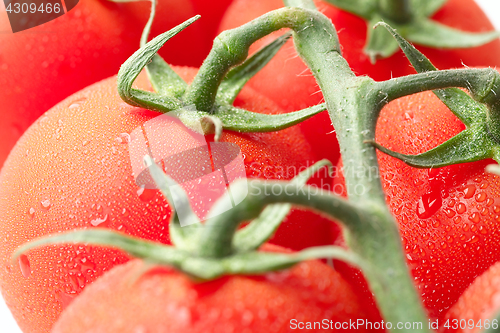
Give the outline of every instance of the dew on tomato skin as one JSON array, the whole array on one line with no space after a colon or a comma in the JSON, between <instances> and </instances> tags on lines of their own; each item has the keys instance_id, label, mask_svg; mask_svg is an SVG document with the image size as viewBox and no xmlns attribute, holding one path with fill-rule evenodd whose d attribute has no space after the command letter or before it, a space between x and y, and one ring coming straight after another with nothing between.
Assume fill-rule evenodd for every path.
<instances>
[{"instance_id":1,"label":"dew on tomato skin","mask_svg":"<svg viewBox=\"0 0 500 333\"><path fill-rule=\"evenodd\" d=\"M491 207L489 206L493 205L494 201L493 199L489 198L488 197L486 204L487 207Z\"/></svg>"},{"instance_id":2,"label":"dew on tomato skin","mask_svg":"<svg viewBox=\"0 0 500 333\"><path fill-rule=\"evenodd\" d=\"M126 133L120 133L118 137L116 139L117 142L123 144L129 144L131 140L130 134Z\"/></svg>"},{"instance_id":3,"label":"dew on tomato skin","mask_svg":"<svg viewBox=\"0 0 500 333\"><path fill-rule=\"evenodd\" d=\"M52 205L49 199L47 199L42 201L41 200L41 205L43 209L48 210Z\"/></svg>"},{"instance_id":4,"label":"dew on tomato skin","mask_svg":"<svg viewBox=\"0 0 500 333\"><path fill-rule=\"evenodd\" d=\"M28 214L32 219L35 215L35 209L33 207L29 207L31 208L28 210Z\"/></svg>"},{"instance_id":5,"label":"dew on tomato skin","mask_svg":"<svg viewBox=\"0 0 500 333\"><path fill-rule=\"evenodd\" d=\"M476 189L476 185L471 184L466 186L463 191L464 193L464 198L468 199L473 197L475 193Z\"/></svg>"},{"instance_id":6,"label":"dew on tomato skin","mask_svg":"<svg viewBox=\"0 0 500 333\"><path fill-rule=\"evenodd\" d=\"M441 208L442 204L442 199L440 191L432 191L423 195L419 200L417 204L417 216L422 219L426 219L432 216Z\"/></svg>"},{"instance_id":7,"label":"dew on tomato skin","mask_svg":"<svg viewBox=\"0 0 500 333\"><path fill-rule=\"evenodd\" d=\"M98 218L91 220L91 222L90 223L94 226L98 226L103 223L108 219L108 214L107 214L102 218Z\"/></svg>"},{"instance_id":8,"label":"dew on tomato skin","mask_svg":"<svg viewBox=\"0 0 500 333\"><path fill-rule=\"evenodd\" d=\"M480 213L481 213L482 216L484 216L488 215L489 211L488 208L484 207L483 207Z\"/></svg>"},{"instance_id":9,"label":"dew on tomato skin","mask_svg":"<svg viewBox=\"0 0 500 333\"><path fill-rule=\"evenodd\" d=\"M478 202L482 202L486 200L487 198L487 197L486 193L482 192L480 193L479 193L475 196L475 200Z\"/></svg>"},{"instance_id":10,"label":"dew on tomato skin","mask_svg":"<svg viewBox=\"0 0 500 333\"><path fill-rule=\"evenodd\" d=\"M443 209L446 215L450 218L454 217L456 213L455 212L455 211L451 209L446 208L444 209Z\"/></svg>"},{"instance_id":11,"label":"dew on tomato skin","mask_svg":"<svg viewBox=\"0 0 500 333\"><path fill-rule=\"evenodd\" d=\"M31 275L31 269L29 260L27 256L23 254L21 254L18 259L19 266L22 274L25 278L29 278Z\"/></svg>"},{"instance_id":12,"label":"dew on tomato skin","mask_svg":"<svg viewBox=\"0 0 500 333\"><path fill-rule=\"evenodd\" d=\"M465 204L464 204L460 202L457 206L457 209L456 210L458 214L462 214L466 212L467 208L466 208Z\"/></svg>"},{"instance_id":13,"label":"dew on tomato skin","mask_svg":"<svg viewBox=\"0 0 500 333\"><path fill-rule=\"evenodd\" d=\"M475 212L467 218L474 223L478 223L480 221L480 217L479 213Z\"/></svg>"}]
</instances>

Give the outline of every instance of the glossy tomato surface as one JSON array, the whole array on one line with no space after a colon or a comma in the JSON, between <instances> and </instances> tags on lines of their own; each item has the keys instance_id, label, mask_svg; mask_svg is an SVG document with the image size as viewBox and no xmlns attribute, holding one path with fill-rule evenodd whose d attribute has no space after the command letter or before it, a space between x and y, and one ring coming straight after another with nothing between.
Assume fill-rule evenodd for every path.
<instances>
[{"instance_id":1,"label":"glossy tomato surface","mask_svg":"<svg viewBox=\"0 0 500 333\"><path fill-rule=\"evenodd\" d=\"M460 297L456 304L447 312L445 317L441 323L441 332L450 332L471 333L480 332L484 329L492 328L497 330L500 325L499 321L495 318L500 310L500 263L496 263L485 272L474 280L474 281L465 291Z\"/></svg>"},{"instance_id":2,"label":"glossy tomato surface","mask_svg":"<svg viewBox=\"0 0 500 333\"><path fill-rule=\"evenodd\" d=\"M311 73L296 53L291 39L270 63L249 82L251 86L275 101L287 111L293 111L317 104L323 101L323 96ZM357 75L367 75L378 81L411 74L415 72L401 51L389 58L380 60L373 65L363 51L367 33L367 26L364 20L322 1L316 1L316 5L321 12L331 19L336 28L344 57ZM455 68L466 66L500 66L500 41L496 40L484 46L470 49L440 50L417 46L439 69ZM446 25L466 31L477 32L492 31L493 27L486 16L473 0L449 0L432 18ZM339 151L335 133L328 116L325 112L299 125L313 147L314 152L321 158L327 158L335 163L339 156ZM219 31L239 26L271 10L283 7L283 0L235 0L228 9L219 27ZM279 32L265 38L255 44L252 51L270 42L283 32Z\"/></svg>"},{"instance_id":3,"label":"glossy tomato surface","mask_svg":"<svg viewBox=\"0 0 500 333\"><path fill-rule=\"evenodd\" d=\"M7 303L24 332L48 332L61 311L87 284L115 265L127 261L128 257L119 251L87 246L55 246L32 251L15 265L11 265L10 257L16 248L27 241L43 235L76 228L104 227L164 243L169 243L168 225L171 207L158 191L137 186L132 173L127 143L131 132L159 114L125 104L118 96L115 77L111 77L71 96L46 113L27 131L10 154L0 175L0 240L0 288ZM282 179L290 179L298 171L314 162L314 155L297 127L277 132L254 134L223 133L222 141L236 143L244 156L247 176ZM288 217L281 232L293 237L295 247L301 248L313 242L318 245L332 243L331 222L309 212L306 216ZM256 112L274 113L282 112L275 104L250 88L245 88L234 104ZM296 237L294 231L298 228L318 230L314 240ZM189 81L197 71L192 68L176 68L182 77ZM183 128L173 127L168 131L179 133L179 141L167 143L183 145L186 140ZM139 88L151 89L143 74L135 83Z\"/></svg>"},{"instance_id":4,"label":"glossy tomato surface","mask_svg":"<svg viewBox=\"0 0 500 333\"><path fill-rule=\"evenodd\" d=\"M11 149L24 131L47 110L68 96L87 86L117 73L121 64L139 48L139 39L150 12L151 4L147 1L120 3L104 0L82 0L65 15L39 26L12 34L4 4L0 4L0 122L3 126L0 136L0 168ZM209 51L220 19L230 0L218 1L207 6L206 1L196 0L179 1L175 0L159 0L156 19L153 25L151 35L153 37L170 29L197 14L201 14L203 18L169 41L160 53L168 62L177 65L199 66Z\"/></svg>"},{"instance_id":5,"label":"glossy tomato surface","mask_svg":"<svg viewBox=\"0 0 500 333\"><path fill-rule=\"evenodd\" d=\"M349 329L349 322L373 320L366 316L361 305L348 284L331 268L317 261L304 262L286 271L268 273L261 276L230 276L207 282L195 283L183 274L165 267L149 267L142 261L135 260L115 268L86 289L77 300L68 307L54 327L53 333L98 331L113 333L145 331L152 332L192 333L197 332L288 332L296 330L303 331L326 332L335 331L335 324L345 326L338 326L342 332L368 332L362 325L359 329Z\"/></svg>"},{"instance_id":6,"label":"glossy tomato surface","mask_svg":"<svg viewBox=\"0 0 500 333\"><path fill-rule=\"evenodd\" d=\"M432 169L416 169L399 160L379 152L380 175L386 195L386 201L399 225L408 263L425 306L432 318L441 318L477 276L481 274L500 258L500 177L485 172L485 167L493 161L481 161ZM395 100L383 108L377 124L376 137L377 142L392 150L406 154L417 154L427 151L462 131L465 127L437 97L430 92L424 92ZM338 184L343 185L343 178Z\"/></svg>"}]
</instances>

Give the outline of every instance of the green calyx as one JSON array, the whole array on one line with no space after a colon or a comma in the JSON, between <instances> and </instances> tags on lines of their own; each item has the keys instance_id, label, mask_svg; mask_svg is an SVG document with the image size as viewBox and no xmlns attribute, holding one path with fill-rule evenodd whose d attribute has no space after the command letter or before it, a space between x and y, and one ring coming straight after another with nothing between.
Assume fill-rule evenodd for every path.
<instances>
[{"instance_id":1,"label":"green calyx","mask_svg":"<svg viewBox=\"0 0 500 333\"><path fill-rule=\"evenodd\" d=\"M398 30L405 39L420 45L436 48L467 48L479 46L488 43L500 36L499 32L473 33L458 30L441 24L429 18L445 4L447 0L324 0L339 8L352 13L365 19L368 23L367 41L364 50L373 63L380 58L388 58L398 50L398 45L387 31L380 29L372 29L377 22L383 21Z\"/></svg>"},{"instance_id":2,"label":"green calyx","mask_svg":"<svg viewBox=\"0 0 500 333\"><path fill-rule=\"evenodd\" d=\"M185 192L155 164L150 157L146 156L145 161L158 187L170 202L176 197L176 206L183 210L182 212L174 211L170 221L170 233L173 247L125 235L121 233L104 229L81 230L44 237L25 244L14 253L13 260L17 259L24 252L43 245L78 242L121 249L133 256L155 264L171 266L197 279L204 280L214 279L223 275L240 274L259 274L288 268L304 260L323 258L334 258L343 260L358 266L369 266L355 254L341 248L333 246L311 248L295 253L260 252L256 250L273 234L292 207L285 199L270 195L250 195L236 207L236 214L230 214L234 219L228 219L228 214L215 216L202 224L192 210ZM291 186L296 190L301 190L305 194L318 195L318 190L305 185L308 179L321 168L331 164L326 161L321 161L299 174L289 183L282 182L271 185L277 187ZM253 188L261 190L270 184L256 180ZM231 192L241 190L246 184L240 183L231 187ZM247 218L253 218L248 225L241 229L236 228ZM183 222L190 225L182 228L179 221L179 214L186 218ZM217 201L212 210L217 213ZM343 213L333 213L338 215Z\"/></svg>"},{"instance_id":3,"label":"green calyx","mask_svg":"<svg viewBox=\"0 0 500 333\"><path fill-rule=\"evenodd\" d=\"M155 1L152 1L152 13L141 38L141 48L137 51L122 65L118 75L118 91L122 99L128 104L164 113L173 112L188 127L199 132L201 123L201 134L215 134L215 140L219 139L223 129L241 132L267 132L280 130L294 125L309 118L318 113L326 110L326 105L322 104L298 111L284 114L272 115L257 113L232 106L235 98L247 82L268 63L290 37L290 33L285 34L263 48L247 59L248 49L254 41L277 29L274 24L270 24L269 31L254 31L252 24L225 32L215 39L213 49L191 84L187 84L156 52L171 38L201 17L196 16L165 33L147 42L150 27L154 17ZM151 92L132 88L133 83L144 67L155 91Z\"/></svg>"},{"instance_id":4,"label":"green calyx","mask_svg":"<svg viewBox=\"0 0 500 333\"><path fill-rule=\"evenodd\" d=\"M390 150L373 141L369 141L377 148L387 154L397 158L412 166L423 168L440 167L448 165L475 161L492 158L500 162L500 75L496 70L490 69L453 71L455 72L438 71L426 57L399 35L395 30L385 23L379 23L390 32L404 52L418 73L435 74L441 76L441 80L447 79L461 81L463 87L469 89L473 97L458 88L439 89L434 91L435 95L466 125L466 129L440 145L424 153L416 155L405 155Z\"/></svg>"}]
</instances>

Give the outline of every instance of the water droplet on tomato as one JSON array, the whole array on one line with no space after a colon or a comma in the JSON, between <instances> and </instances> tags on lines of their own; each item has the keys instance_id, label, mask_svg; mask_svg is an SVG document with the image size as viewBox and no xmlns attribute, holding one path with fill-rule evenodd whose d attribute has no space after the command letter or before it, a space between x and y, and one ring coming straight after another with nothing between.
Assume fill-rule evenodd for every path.
<instances>
[{"instance_id":1,"label":"water droplet on tomato","mask_svg":"<svg viewBox=\"0 0 500 333\"><path fill-rule=\"evenodd\" d=\"M462 214L466 212L466 207L463 203L459 203L457 206L457 212L458 214Z\"/></svg>"},{"instance_id":2,"label":"water droplet on tomato","mask_svg":"<svg viewBox=\"0 0 500 333\"><path fill-rule=\"evenodd\" d=\"M72 102L71 103L68 107L68 109L74 109L78 108L85 102L86 98L83 98L76 100Z\"/></svg>"},{"instance_id":3,"label":"water droplet on tomato","mask_svg":"<svg viewBox=\"0 0 500 333\"><path fill-rule=\"evenodd\" d=\"M494 200L490 198L488 198L486 204L489 208L494 202Z\"/></svg>"},{"instance_id":4,"label":"water droplet on tomato","mask_svg":"<svg viewBox=\"0 0 500 333\"><path fill-rule=\"evenodd\" d=\"M469 216L469 220L470 220L475 223L478 223L480 220L480 215L476 212L474 213L473 214Z\"/></svg>"},{"instance_id":5,"label":"water droplet on tomato","mask_svg":"<svg viewBox=\"0 0 500 333\"><path fill-rule=\"evenodd\" d=\"M422 219L426 219L429 218L437 212L441 208L442 204L442 199L439 191L431 191L431 192L424 194L419 200L417 204L417 216Z\"/></svg>"},{"instance_id":6,"label":"water droplet on tomato","mask_svg":"<svg viewBox=\"0 0 500 333\"><path fill-rule=\"evenodd\" d=\"M500 211L500 206L495 205L494 207L493 205L493 209L495 213L499 213Z\"/></svg>"},{"instance_id":7,"label":"water droplet on tomato","mask_svg":"<svg viewBox=\"0 0 500 333\"><path fill-rule=\"evenodd\" d=\"M33 218L35 214L35 210L32 206L28 211L29 216L32 218Z\"/></svg>"},{"instance_id":8,"label":"water droplet on tomato","mask_svg":"<svg viewBox=\"0 0 500 333\"><path fill-rule=\"evenodd\" d=\"M41 201L41 206L45 209L49 209L51 207L51 203L50 200L46 199L48 200L45 200Z\"/></svg>"},{"instance_id":9,"label":"water droplet on tomato","mask_svg":"<svg viewBox=\"0 0 500 333\"><path fill-rule=\"evenodd\" d=\"M489 212L488 208L484 207L483 208L480 213L481 213L482 216L486 216Z\"/></svg>"},{"instance_id":10,"label":"water droplet on tomato","mask_svg":"<svg viewBox=\"0 0 500 333\"><path fill-rule=\"evenodd\" d=\"M108 214L107 214L102 218L97 218L93 220L92 219L90 223L94 226L98 226L103 223L108 219Z\"/></svg>"},{"instance_id":11,"label":"water droplet on tomato","mask_svg":"<svg viewBox=\"0 0 500 333\"><path fill-rule=\"evenodd\" d=\"M476 189L476 185L471 184L466 186L463 191L464 193L464 198L468 199L473 197L475 193Z\"/></svg>"},{"instance_id":12,"label":"water droplet on tomato","mask_svg":"<svg viewBox=\"0 0 500 333\"><path fill-rule=\"evenodd\" d=\"M454 217L456 213L452 209L446 208L445 207L444 211L449 218L450 218Z\"/></svg>"},{"instance_id":13,"label":"water droplet on tomato","mask_svg":"<svg viewBox=\"0 0 500 333\"><path fill-rule=\"evenodd\" d=\"M486 193L482 192L480 193L479 193L475 196L475 200L478 202L482 202L486 200L487 198L487 197Z\"/></svg>"},{"instance_id":14,"label":"water droplet on tomato","mask_svg":"<svg viewBox=\"0 0 500 333\"><path fill-rule=\"evenodd\" d=\"M119 143L126 144L130 143L131 139L130 134L126 133L121 133L116 139L117 142Z\"/></svg>"},{"instance_id":15,"label":"water droplet on tomato","mask_svg":"<svg viewBox=\"0 0 500 333\"><path fill-rule=\"evenodd\" d=\"M22 254L23 255L20 255L18 260L20 269L22 273L22 274L25 278L29 278L31 274L31 272L30 263L28 258L26 255Z\"/></svg>"}]
</instances>

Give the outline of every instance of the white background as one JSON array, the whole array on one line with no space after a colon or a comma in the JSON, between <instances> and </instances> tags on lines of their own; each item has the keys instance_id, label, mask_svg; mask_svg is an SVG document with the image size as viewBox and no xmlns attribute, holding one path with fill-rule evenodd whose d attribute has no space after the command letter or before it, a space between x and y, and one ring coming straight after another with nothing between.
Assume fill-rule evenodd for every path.
<instances>
[{"instance_id":1,"label":"white background","mask_svg":"<svg viewBox=\"0 0 500 333\"><path fill-rule=\"evenodd\" d=\"M3 333L22 333L13 319L3 300L0 295L0 332ZM495 26L497 30L500 30L500 0L476 0L490 18Z\"/></svg>"}]
</instances>

